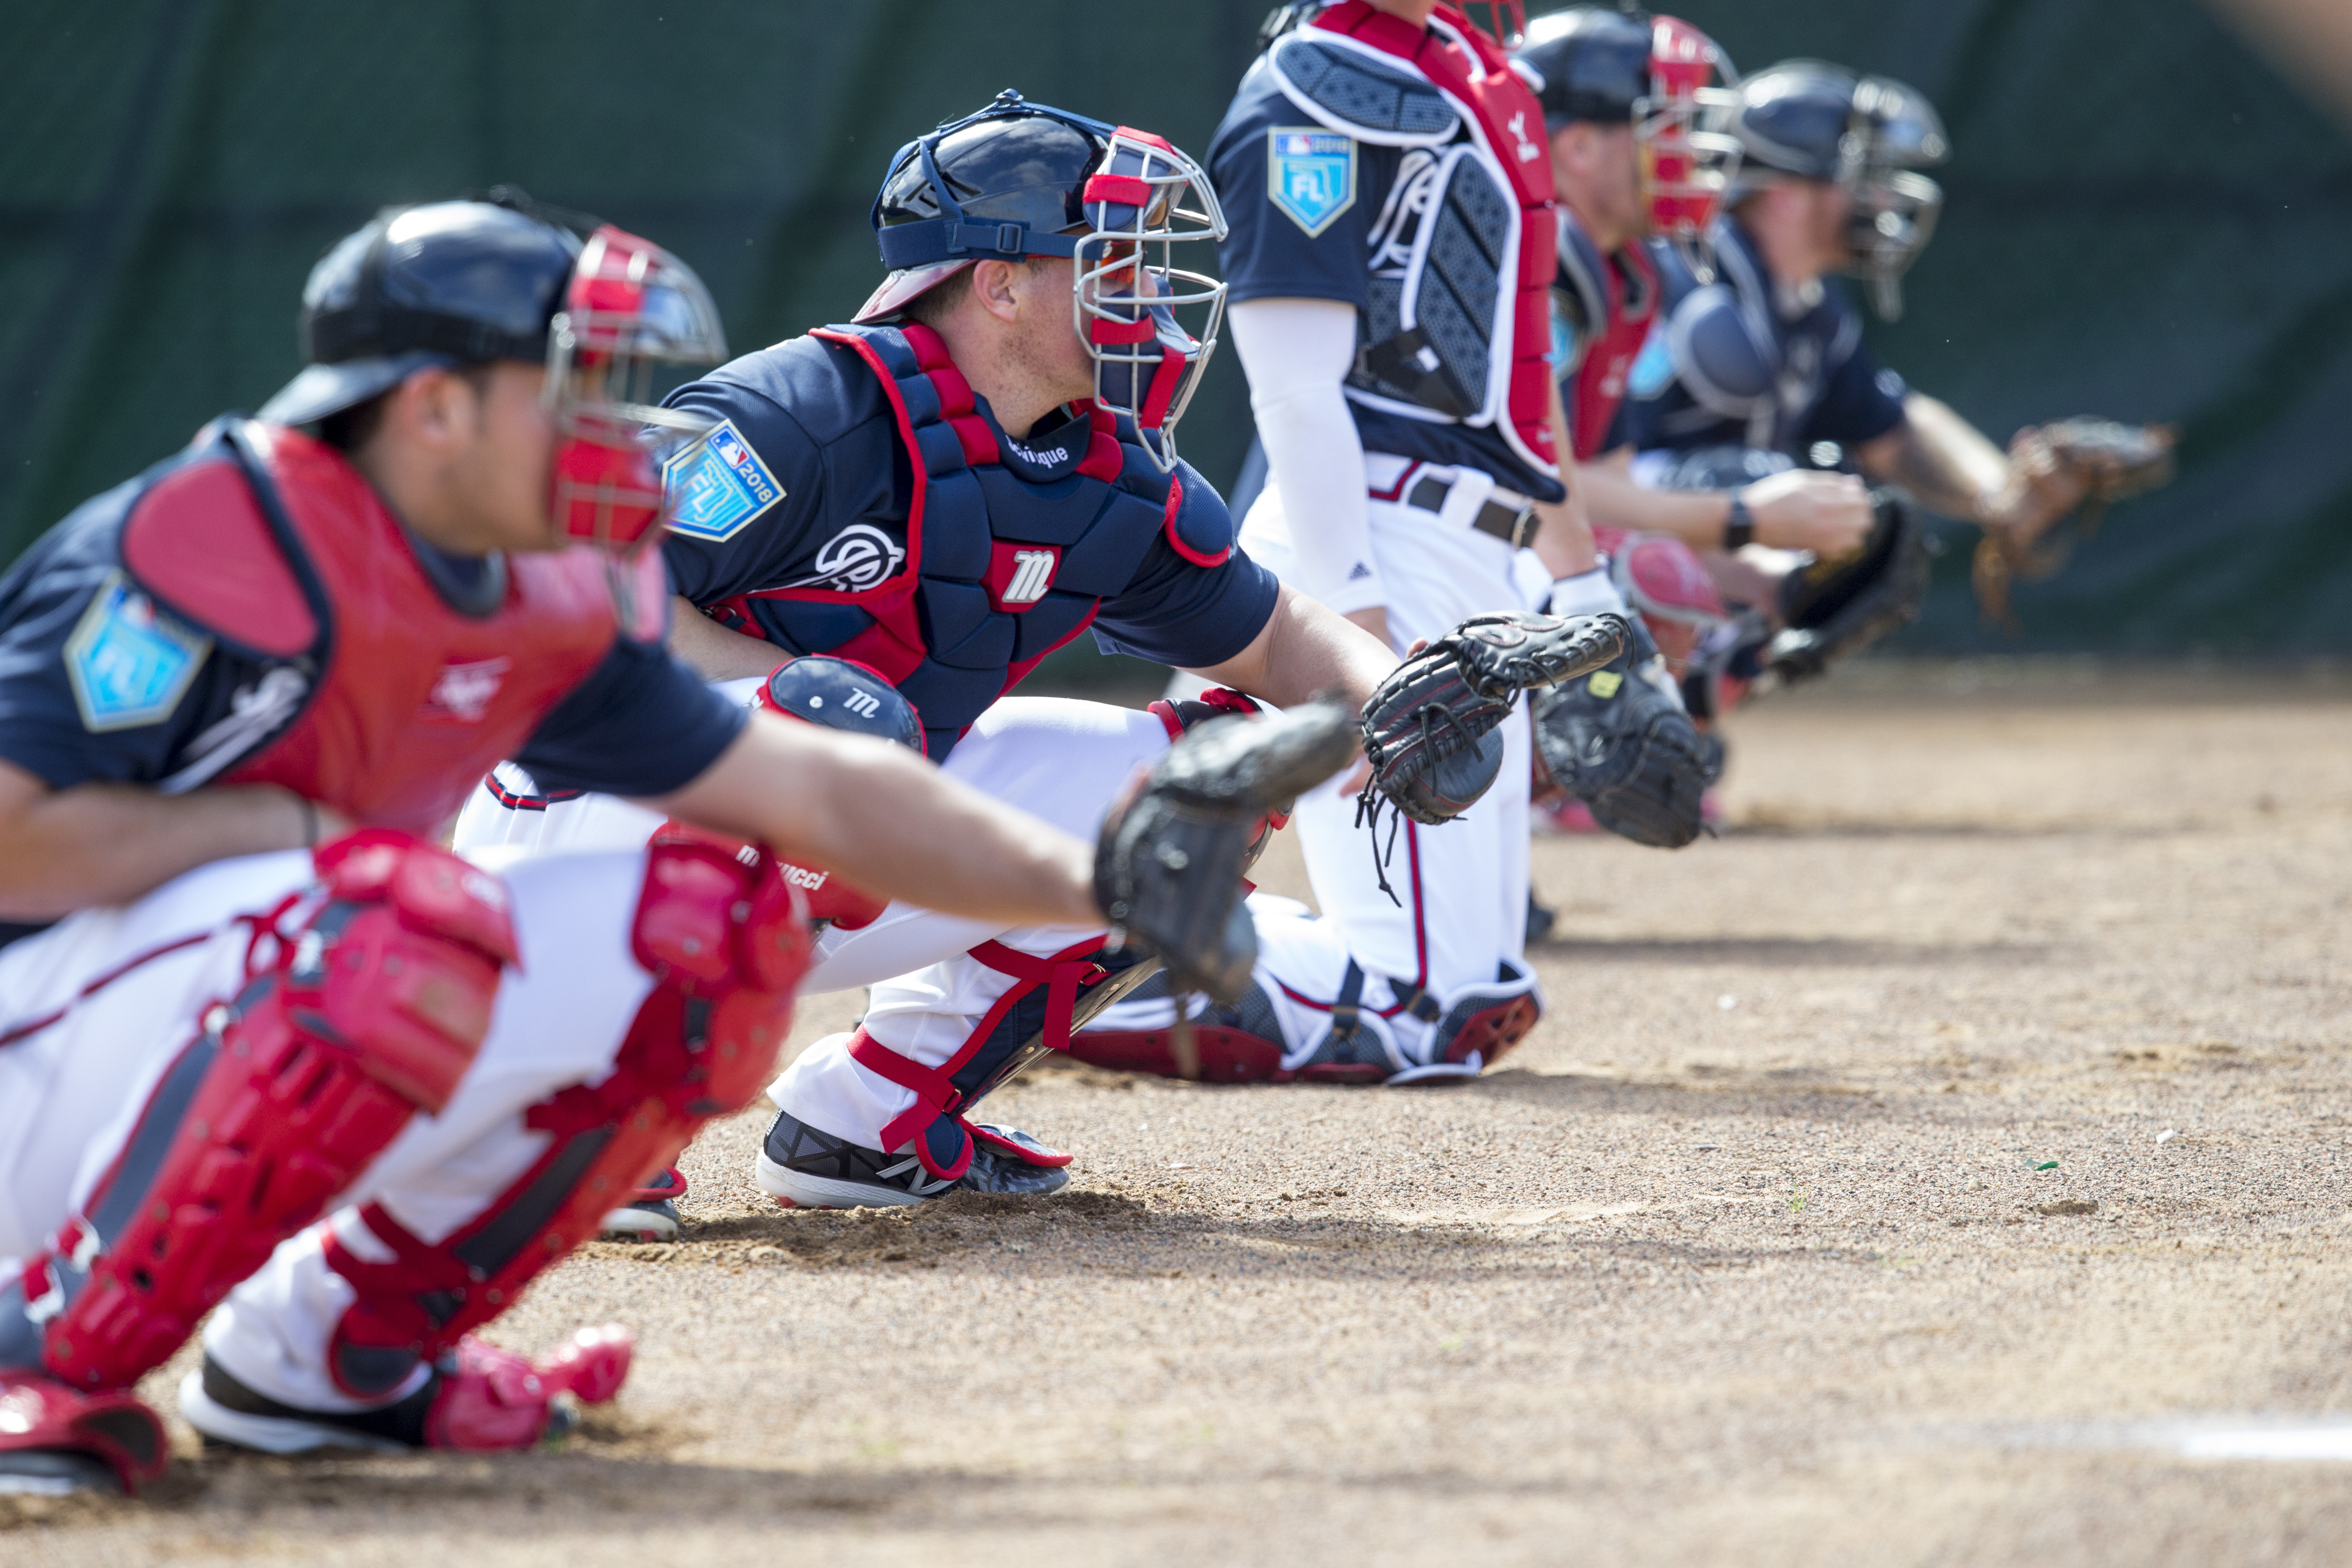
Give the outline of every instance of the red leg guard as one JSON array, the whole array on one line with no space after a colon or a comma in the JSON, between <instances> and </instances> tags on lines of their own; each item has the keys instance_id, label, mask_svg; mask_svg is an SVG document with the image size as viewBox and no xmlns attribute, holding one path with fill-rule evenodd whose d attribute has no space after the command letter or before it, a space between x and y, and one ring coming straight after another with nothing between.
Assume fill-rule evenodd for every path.
<instances>
[{"instance_id":1,"label":"red leg guard","mask_svg":"<svg viewBox=\"0 0 2352 1568\"><path fill-rule=\"evenodd\" d=\"M597 1231L606 1213L631 1194L646 1173L672 1162L705 1121L748 1106L770 1079L790 1026L793 992L810 960L806 904L764 852L751 852L749 863L709 844L655 837L634 929L635 952L657 981L627 1032L610 1078L562 1090L525 1112L525 1125L551 1138L544 1155L477 1218L436 1244L420 1241L378 1204L362 1211L364 1225L394 1256L389 1262L369 1261L331 1237L328 1260L360 1293L337 1327L328 1360L336 1384L355 1398L379 1397L397 1386L421 1359L444 1356L467 1331L501 1314L534 1277Z\"/></svg>"},{"instance_id":2,"label":"red leg guard","mask_svg":"<svg viewBox=\"0 0 2352 1568\"><path fill-rule=\"evenodd\" d=\"M169 1447L161 1421L152 1409L127 1391L110 1390L86 1394L40 1374L0 1372L0 1452L45 1451L89 1457L111 1469L126 1493L161 1477L169 1464Z\"/></svg>"},{"instance_id":3,"label":"red leg guard","mask_svg":"<svg viewBox=\"0 0 2352 1568\"><path fill-rule=\"evenodd\" d=\"M1110 1070L1135 1072L1213 1083L1286 1082L1293 1076L1282 1069L1283 1046L1236 1028L1197 1024L1192 1030L1192 1061L1182 1060L1173 1028L1145 1030L1091 1030L1073 1036L1069 1052L1073 1058Z\"/></svg>"},{"instance_id":4,"label":"red leg guard","mask_svg":"<svg viewBox=\"0 0 2352 1568\"><path fill-rule=\"evenodd\" d=\"M317 858L325 896L299 926L277 937L273 959L233 1002L206 1009L200 1035L165 1073L111 1171L26 1276L26 1317L46 1326L44 1364L79 1389L123 1388L172 1355L208 1310L354 1181L418 1110L444 1105L486 1034L501 969L516 953L502 887L457 857L399 834L370 829L322 848ZM257 955L272 944L268 934L256 936Z\"/></svg>"}]
</instances>

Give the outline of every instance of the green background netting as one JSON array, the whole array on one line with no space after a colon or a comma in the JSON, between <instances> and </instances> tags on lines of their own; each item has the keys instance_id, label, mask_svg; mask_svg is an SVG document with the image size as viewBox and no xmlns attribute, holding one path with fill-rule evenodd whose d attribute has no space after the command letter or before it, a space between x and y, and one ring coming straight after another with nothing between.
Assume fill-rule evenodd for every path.
<instances>
[{"instance_id":1,"label":"green background netting","mask_svg":"<svg viewBox=\"0 0 2352 1568\"><path fill-rule=\"evenodd\" d=\"M709 0L665 5L591 0L408 0L367 6L306 0L20 0L0 10L0 560L80 500L168 452L218 410L257 405L296 368L291 309L310 262L378 205L511 183L659 238L704 273L739 352L849 313L877 274L865 214L888 153L905 138L1013 84L1041 100L1160 130L1198 153L1251 53L1258 0L1009 6L917 0ZM1982 631L1966 595L1964 547L1944 558L1930 611L1902 642L1914 651L2001 648L2293 654L2352 650L2352 140L2190 0L1692 0L1683 10L1748 67L1805 53L1902 77L1937 101L1957 144L1943 227L1910 281L1906 320L1871 330L1884 357L2000 438L2025 421L2081 412L2179 422L2184 433L2179 482L2120 510L2062 578L2023 590L2021 642ZM1244 390L1228 351L1183 428L1186 453L1222 484L1248 439Z\"/></svg>"}]
</instances>

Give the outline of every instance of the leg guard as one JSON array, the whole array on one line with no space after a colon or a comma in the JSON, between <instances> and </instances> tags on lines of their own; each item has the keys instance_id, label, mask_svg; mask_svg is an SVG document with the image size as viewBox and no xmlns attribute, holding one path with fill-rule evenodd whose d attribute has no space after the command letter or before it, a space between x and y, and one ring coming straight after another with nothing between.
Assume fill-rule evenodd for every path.
<instances>
[{"instance_id":1,"label":"leg guard","mask_svg":"<svg viewBox=\"0 0 2352 1568\"><path fill-rule=\"evenodd\" d=\"M499 1315L534 1277L597 1231L608 1212L633 1194L646 1173L670 1163L705 1121L749 1105L773 1073L791 1020L793 992L810 960L806 904L764 851L749 851L749 863L709 844L656 837L632 933L635 958L656 980L628 1032L608 1079L562 1089L525 1112L525 1125L550 1139L542 1157L470 1222L436 1243L417 1238L378 1202L361 1210L360 1223L375 1246L337 1229L327 1244L328 1261L359 1293L338 1324L328 1354L337 1387L355 1399L378 1399L399 1388L424 1360L439 1361L458 1349L465 1333ZM454 1432L448 1446L474 1446Z\"/></svg>"},{"instance_id":2,"label":"leg guard","mask_svg":"<svg viewBox=\"0 0 2352 1568\"><path fill-rule=\"evenodd\" d=\"M1297 1076L1285 1070L1281 1028L1263 989L1254 980L1235 1006L1211 1004L1192 1020L1190 1048L1175 1028L1086 1030L1073 1037L1069 1051L1074 1058L1109 1070L1128 1071L1213 1083L1285 1082ZM1134 992L1133 1001L1166 999L1170 994L1165 975L1157 977Z\"/></svg>"},{"instance_id":3,"label":"leg guard","mask_svg":"<svg viewBox=\"0 0 2352 1568\"><path fill-rule=\"evenodd\" d=\"M1469 987L1457 994L1437 1018L1426 1066L1402 1071L1387 1080L1391 1086L1474 1077L1512 1048L1532 1030L1543 1012L1535 973L1524 964L1507 960L1499 963L1494 984Z\"/></svg>"},{"instance_id":4,"label":"leg guard","mask_svg":"<svg viewBox=\"0 0 2352 1568\"><path fill-rule=\"evenodd\" d=\"M50 1373L78 1389L124 1388L171 1356L211 1307L357 1178L415 1115L444 1106L487 1033L502 966L517 955L503 888L463 860L402 834L366 829L320 850L320 891L256 921L248 983L234 1000L204 1009L200 1035L162 1076L119 1156L47 1253L31 1260L21 1283L23 1317L44 1328L42 1361ZM24 1446L0 1426L0 1446Z\"/></svg>"}]
</instances>

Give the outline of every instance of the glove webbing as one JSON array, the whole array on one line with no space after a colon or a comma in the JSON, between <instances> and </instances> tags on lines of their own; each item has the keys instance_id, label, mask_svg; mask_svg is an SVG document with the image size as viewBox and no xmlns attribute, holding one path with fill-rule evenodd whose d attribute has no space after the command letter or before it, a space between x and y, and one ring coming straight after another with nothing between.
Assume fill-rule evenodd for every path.
<instances>
[{"instance_id":1,"label":"glove webbing","mask_svg":"<svg viewBox=\"0 0 2352 1568\"><path fill-rule=\"evenodd\" d=\"M1370 828L1378 888L1400 909L1403 907L1385 876L1385 866L1391 855L1404 815L1379 791L1380 770L1377 766L1356 798L1356 827ZM1417 711L1423 757L1436 756L1432 717L1441 718L1464 736L1468 746L1475 748L1478 737L1469 732L1457 714L1439 703L1426 703ZM1389 845L1383 849L1377 842L1377 829L1382 805L1388 805L1391 811L1391 828ZM1433 761L1423 772L1435 768Z\"/></svg>"}]
</instances>

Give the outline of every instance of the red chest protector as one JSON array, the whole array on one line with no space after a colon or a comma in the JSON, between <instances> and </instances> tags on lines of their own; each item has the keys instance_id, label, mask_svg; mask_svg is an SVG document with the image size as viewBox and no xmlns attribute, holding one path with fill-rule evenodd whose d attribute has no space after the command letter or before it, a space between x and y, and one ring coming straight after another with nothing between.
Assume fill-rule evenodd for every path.
<instances>
[{"instance_id":1,"label":"red chest protector","mask_svg":"<svg viewBox=\"0 0 2352 1568\"><path fill-rule=\"evenodd\" d=\"M1454 5L1440 4L1433 15L1440 27L1419 27L1358 0L1347 0L1317 15L1310 26L1337 33L1405 62L1465 110L1484 150L1503 174L1521 209L1516 287L1510 295L1512 349L1506 411L1508 432L1541 468L1554 468L1559 459L1549 414L1549 288L1555 273L1554 194L1542 108L1501 49Z\"/></svg>"},{"instance_id":2,"label":"red chest protector","mask_svg":"<svg viewBox=\"0 0 2352 1568\"><path fill-rule=\"evenodd\" d=\"M196 759L182 767L177 788L208 781L278 784L367 825L429 835L457 812L488 768L520 748L550 711L595 668L614 645L620 623L612 559L592 546L507 557L505 594L488 613L473 617L452 607L427 576L405 533L366 479L329 447L292 430L249 422L227 426L147 490L123 522L123 564L146 590L236 651L269 666L259 688L237 705L256 720L238 731L233 717L195 741ZM660 605L663 585L642 577L646 563L658 574L658 552L648 552L629 585L648 611ZM278 722L257 712L273 679Z\"/></svg>"},{"instance_id":3,"label":"red chest protector","mask_svg":"<svg viewBox=\"0 0 2352 1568\"><path fill-rule=\"evenodd\" d=\"M1623 400L1629 374L1657 316L1661 284L1654 266L1643 246L1629 243L1612 256L1602 256L1570 213L1563 209L1559 220L1558 303L1575 329L1577 358L1562 385L1576 461L1589 462L1598 456Z\"/></svg>"}]
</instances>

